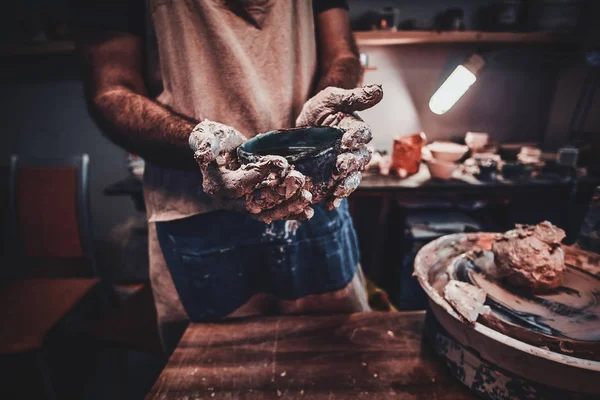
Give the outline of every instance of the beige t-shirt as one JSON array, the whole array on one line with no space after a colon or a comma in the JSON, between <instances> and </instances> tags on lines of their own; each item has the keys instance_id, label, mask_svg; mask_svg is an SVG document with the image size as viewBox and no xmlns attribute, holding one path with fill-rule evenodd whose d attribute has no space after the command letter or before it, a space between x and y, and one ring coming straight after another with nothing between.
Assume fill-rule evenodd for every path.
<instances>
[{"instance_id":1,"label":"beige t-shirt","mask_svg":"<svg viewBox=\"0 0 600 400\"><path fill-rule=\"evenodd\" d=\"M192 117L197 120L209 119L235 127L248 138L273 129L292 127L304 103L308 99L315 84L317 62L312 1L296 0L149 0L150 22L155 34L158 57L149 51L150 60L157 59L159 68L150 72L162 82L162 91L155 100L178 113ZM147 163L144 177L145 197L149 221L168 221L214 210L220 208L214 199L202 191L200 172L187 172L161 167Z\"/></svg>"}]
</instances>

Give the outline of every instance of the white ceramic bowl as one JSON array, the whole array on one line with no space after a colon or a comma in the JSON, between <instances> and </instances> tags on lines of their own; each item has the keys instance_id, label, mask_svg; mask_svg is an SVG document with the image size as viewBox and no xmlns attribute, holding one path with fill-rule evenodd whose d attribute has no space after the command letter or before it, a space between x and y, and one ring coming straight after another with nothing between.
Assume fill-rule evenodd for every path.
<instances>
[{"instance_id":1,"label":"white ceramic bowl","mask_svg":"<svg viewBox=\"0 0 600 400\"><path fill-rule=\"evenodd\" d=\"M463 157L467 153L469 149L467 146L458 144L451 142L447 142L437 141L432 143L427 146L435 159L443 161L453 162L457 161Z\"/></svg>"},{"instance_id":2,"label":"white ceramic bowl","mask_svg":"<svg viewBox=\"0 0 600 400\"><path fill-rule=\"evenodd\" d=\"M484 148L488 144L489 138L488 133L480 132L467 132L465 138L465 142L468 147L473 150L478 150Z\"/></svg>"},{"instance_id":3,"label":"white ceramic bowl","mask_svg":"<svg viewBox=\"0 0 600 400\"><path fill-rule=\"evenodd\" d=\"M451 162L443 161L435 159L431 159L426 162L429 171L432 178L447 180L452 178L454 172L458 168L458 164Z\"/></svg>"}]
</instances>

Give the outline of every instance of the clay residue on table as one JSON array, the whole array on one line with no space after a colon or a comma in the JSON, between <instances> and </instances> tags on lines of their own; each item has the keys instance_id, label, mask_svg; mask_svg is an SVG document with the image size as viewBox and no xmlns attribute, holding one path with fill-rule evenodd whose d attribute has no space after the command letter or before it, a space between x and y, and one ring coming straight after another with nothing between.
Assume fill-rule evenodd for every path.
<instances>
[{"instance_id":1,"label":"clay residue on table","mask_svg":"<svg viewBox=\"0 0 600 400\"><path fill-rule=\"evenodd\" d=\"M516 229L497 236L492 248L499 273L507 279L512 285L528 288L535 292L545 291L559 287L563 281L565 268L564 261L564 254L559 244L565 236L564 231L546 221L534 226L517 225Z\"/></svg>"},{"instance_id":2,"label":"clay residue on table","mask_svg":"<svg viewBox=\"0 0 600 400\"><path fill-rule=\"evenodd\" d=\"M486 298L486 293L480 288L466 282L451 280L445 285L443 293L444 297L456 312L470 323L475 323L479 315L489 312L489 307L484 305Z\"/></svg>"}]
</instances>

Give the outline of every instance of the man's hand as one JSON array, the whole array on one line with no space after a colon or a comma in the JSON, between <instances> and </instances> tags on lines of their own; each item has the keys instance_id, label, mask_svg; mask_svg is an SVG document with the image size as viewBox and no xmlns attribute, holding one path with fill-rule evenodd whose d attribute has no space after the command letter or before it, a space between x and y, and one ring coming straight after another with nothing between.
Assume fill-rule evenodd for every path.
<instances>
[{"instance_id":1,"label":"man's hand","mask_svg":"<svg viewBox=\"0 0 600 400\"><path fill-rule=\"evenodd\" d=\"M328 209L337 208L341 203L342 199L349 196L358 186L361 180L361 172L368 163L371 157L370 152L365 145L372 139L370 128L356 113L374 106L383 98L383 92L380 85L370 85L365 87L348 90L335 87L328 87L317 94L306 102L296 122L296 126L337 126L345 132L342 138L342 152L337 159L332 183L333 195L326 200Z\"/></svg>"},{"instance_id":2,"label":"man's hand","mask_svg":"<svg viewBox=\"0 0 600 400\"><path fill-rule=\"evenodd\" d=\"M305 188L306 182L305 176L293 169L283 157L275 156L266 156L256 163L241 165L237 157L236 149L247 140L243 135L232 127L208 120L204 120L194 128L189 139L189 144L194 153L194 158L200 167L203 177L203 188L205 192L220 198L227 208L247 211L266 224L274 220L295 219L310 219L314 212L310 207L312 196Z\"/></svg>"}]
</instances>

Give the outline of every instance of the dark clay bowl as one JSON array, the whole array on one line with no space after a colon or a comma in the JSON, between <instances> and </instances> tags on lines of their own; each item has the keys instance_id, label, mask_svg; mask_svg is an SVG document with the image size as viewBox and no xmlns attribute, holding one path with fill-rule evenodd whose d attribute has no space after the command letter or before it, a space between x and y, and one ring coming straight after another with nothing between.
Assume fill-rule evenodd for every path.
<instances>
[{"instance_id":1,"label":"dark clay bowl","mask_svg":"<svg viewBox=\"0 0 600 400\"><path fill-rule=\"evenodd\" d=\"M294 165L297 171L310 178L313 184L312 194L318 198L322 197L326 188L331 180L337 157L339 153L341 140L344 132L338 128L328 127L306 127L273 131L258 135L246 142L237 149L238 156L243 164L256 162L266 155L277 155L285 157L290 164Z\"/></svg>"}]
</instances>

